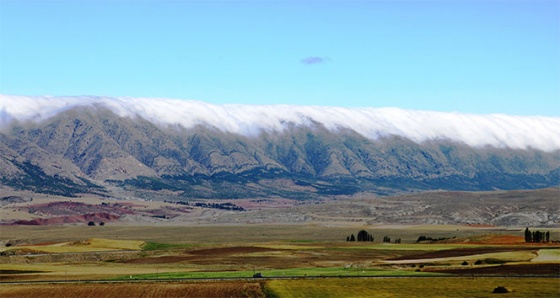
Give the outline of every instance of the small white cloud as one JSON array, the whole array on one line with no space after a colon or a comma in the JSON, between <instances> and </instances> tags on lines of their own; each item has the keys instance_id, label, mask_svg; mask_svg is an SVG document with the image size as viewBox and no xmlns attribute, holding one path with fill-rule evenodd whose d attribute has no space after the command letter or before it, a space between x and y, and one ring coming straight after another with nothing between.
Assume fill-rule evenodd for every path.
<instances>
[{"instance_id":1,"label":"small white cloud","mask_svg":"<svg viewBox=\"0 0 560 298\"><path fill-rule=\"evenodd\" d=\"M322 64L328 62L330 62L330 60L328 57L310 56L300 60L301 63L305 65L311 65Z\"/></svg>"}]
</instances>

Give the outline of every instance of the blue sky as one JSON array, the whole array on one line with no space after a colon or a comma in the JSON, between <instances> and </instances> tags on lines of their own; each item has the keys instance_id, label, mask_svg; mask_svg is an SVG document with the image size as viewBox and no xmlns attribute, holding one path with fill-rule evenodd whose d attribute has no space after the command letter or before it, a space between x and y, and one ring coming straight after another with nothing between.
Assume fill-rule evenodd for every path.
<instances>
[{"instance_id":1,"label":"blue sky","mask_svg":"<svg viewBox=\"0 0 560 298\"><path fill-rule=\"evenodd\" d=\"M139 1L116 0L54 1L0 0L0 93L15 95L94 95L194 99L214 103L327 105L351 107L398 107L408 109L463 112L467 113L560 116L560 1L484 1L480 0L400 1Z\"/></svg>"}]
</instances>

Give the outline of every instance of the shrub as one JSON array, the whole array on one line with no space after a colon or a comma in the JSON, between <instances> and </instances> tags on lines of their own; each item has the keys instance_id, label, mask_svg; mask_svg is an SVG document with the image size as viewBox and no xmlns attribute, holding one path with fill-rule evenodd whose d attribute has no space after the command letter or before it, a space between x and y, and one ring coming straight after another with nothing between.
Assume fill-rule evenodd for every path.
<instances>
[{"instance_id":1,"label":"shrub","mask_svg":"<svg viewBox=\"0 0 560 298\"><path fill-rule=\"evenodd\" d=\"M426 236L419 236L419 237L416 242L419 242L428 240Z\"/></svg>"},{"instance_id":2,"label":"shrub","mask_svg":"<svg viewBox=\"0 0 560 298\"><path fill-rule=\"evenodd\" d=\"M492 293L508 293L510 292L507 288L502 286L499 286L495 288Z\"/></svg>"}]
</instances>

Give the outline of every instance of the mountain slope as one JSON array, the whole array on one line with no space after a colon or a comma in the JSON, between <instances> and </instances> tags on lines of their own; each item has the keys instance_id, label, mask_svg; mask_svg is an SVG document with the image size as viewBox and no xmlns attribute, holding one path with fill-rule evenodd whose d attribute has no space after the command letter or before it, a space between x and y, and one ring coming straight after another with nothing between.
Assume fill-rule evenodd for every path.
<instances>
[{"instance_id":1,"label":"mountain slope","mask_svg":"<svg viewBox=\"0 0 560 298\"><path fill-rule=\"evenodd\" d=\"M73 106L34 121L4 116L4 127L0 133L0 176L4 185L69 195L85 192L103 193L111 185L136 192L140 196L158 197L158 190L167 190L186 198L286 197L305 198L370 191L383 194L414 190L444 189L451 190L529 189L556 186L560 183L560 149L543 149L486 145L475 146L453 139L440 137L418 141L399 134L384 134L372 139L349 127L333 128L309 118L306 124L284 123L280 130L254 130L250 133L242 134L201 122L191 127L150 120L144 115L122 115L103 105ZM550 144L556 146L554 142L537 140L536 144ZM557 133L546 131L539 132L545 137Z\"/></svg>"}]
</instances>

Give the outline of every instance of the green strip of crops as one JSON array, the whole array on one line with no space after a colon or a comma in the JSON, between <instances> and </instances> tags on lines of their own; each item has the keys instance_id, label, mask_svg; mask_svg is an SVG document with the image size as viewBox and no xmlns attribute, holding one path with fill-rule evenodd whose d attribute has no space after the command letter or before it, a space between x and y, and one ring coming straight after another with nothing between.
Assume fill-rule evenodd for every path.
<instances>
[{"instance_id":1,"label":"green strip of crops","mask_svg":"<svg viewBox=\"0 0 560 298\"><path fill-rule=\"evenodd\" d=\"M146 251L157 250L178 249L191 247L193 245L185 244L176 244L162 243L152 242L148 242L142 246L142 250Z\"/></svg>"},{"instance_id":2,"label":"green strip of crops","mask_svg":"<svg viewBox=\"0 0 560 298\"><path fill-rule=\"evenodd\" d=\"M245 271L202 272L174 272L146 274L118 277L119 280L156 279L201 278L251 278L257 272L261 273L264 278L269 277L319 277L323 276L328 277L365 276L415 276L440 275L435 273L395 270L388 270L365 268L340 268L302 268L284 269Z\"/></svg>"}]
</instances>

